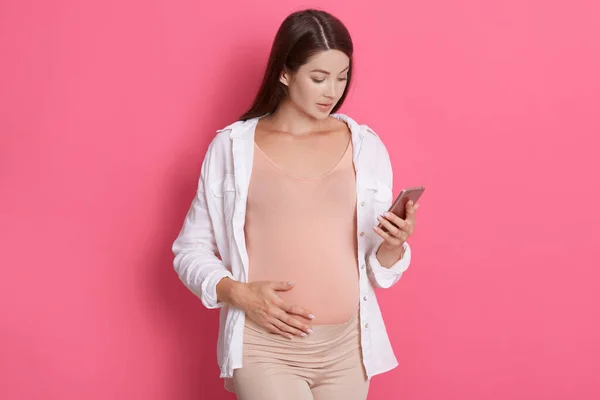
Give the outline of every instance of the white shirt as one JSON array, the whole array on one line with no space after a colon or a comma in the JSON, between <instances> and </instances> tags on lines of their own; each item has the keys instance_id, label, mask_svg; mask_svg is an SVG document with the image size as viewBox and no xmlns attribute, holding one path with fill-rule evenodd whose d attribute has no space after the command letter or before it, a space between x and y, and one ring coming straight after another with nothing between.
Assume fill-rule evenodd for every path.
<instances>
[{"instance_id":1,"label":"white shirt","mask_svg":"<svg viewBox=\"0 0 600 400\"><path fill-rule=\"evenodd\" d=\"M217 301L216 288L219 281L225 277L247 283L249 261L245 241L244 227L248 189L253 161L255 127L260 117L244 121L238 121L219 131L209 146L202 165L197 191L180 232L172 246L175 270L185 286L198 296L206 308L220 308L220 323L217 347L217 356L221 378L232 378L234 369L242 368L242 349L245 315L242 310ZM377 216L388 210L392 201L392 169L387 149L379 137L367 125L359 125L345 114L331 114L336 118L345 122L351 130L353 149L353 161L356 174L357 206L357 232L360 300L359 311L361 331L362 359L368 378L393 369L398 363L390 343L373 287L389 288L397 282L410 263L411 253L409 245L404 243L405 252L402 258L389 269L380 265L374 254L383 240L371 228L378 224Z\"/></svg>"}]
</instances>

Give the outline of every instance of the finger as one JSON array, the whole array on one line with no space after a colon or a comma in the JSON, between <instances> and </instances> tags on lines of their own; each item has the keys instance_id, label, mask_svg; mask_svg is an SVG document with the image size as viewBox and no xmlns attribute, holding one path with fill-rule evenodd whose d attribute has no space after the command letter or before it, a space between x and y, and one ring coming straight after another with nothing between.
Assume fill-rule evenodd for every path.
<instances>
[{"instance_id":1,"label":"finger","mask_svg":"<svg viewBox=\"0 0 600 400\"><path fill-rule=\"evenodd\" d=\"M295 281L291 281L287 282L270 282L272 288L277 291L286 291L291 289L295 285Z\"/></svg>"},{"instance_id":2,"label":"finger","mask_svg":"<svg viewBox=\"0 0 600 400\"><path fill-rule=\"evenodd\" d=\"M277 334L282 336L288 339L293 339L293 335L283 331L280 329L275 325L271 323L269 323L264 327L268 330L267 331L273 334Z\"/></svg>"},{"instance_id":3,"label":"finger","mask_svg":"<svg viewBox=\"0 0 600 400\"><path fill-rule=\"evenodd\" d=\"M400 232L400 229L389 221L389 220L381 216L376 217L378 220L384 228L386 228L387 232L393 236L397 236Z\"/></svg>"},{"instance_id":4,"label":"finger","mask_svg":"<svg viewBox=\"0 0 600 400\"><path fill-rule=\"evenodd\" d=\"M405 208L406 210L406 220L414 221L415 213L416 210L414 204L414 203L412 200L408 202Z\"/></svg>"},{"instance_id":5,"label":"finger","mask_svg":"<svg viewBox=\"0 0 600 400\"><path fill-rule=\"evenodd\" d=\"M286 310L287 314L285 317L279 318L285 323L291 326L308 334L309 334L313 333L312 326L306 323L298 318L294 317L292 313ZM302 314L298 316L304 318Z\"/></svg>"},{"instance_id":6,"label":"finger","mask_svg":"<svg viewBox=\"0 0 600 400\"><path fill-rule=\"evenodd\" d=\"M290 317L283 315L278 318L275 318L272 322L272 324L282 331L287 333L287 334L305 337L308 334L300 330L291 325L292 321L290 321ZM291 339L292 337L287 336Z\"/></svg>"},{"instance_id":7,"label":"finger","mask_svg":"<svg viewBox=\"0 0 600 400\"><path fill-rule=\"evenodd\" d=\"M283 310L290 314L297 315L305 318L311 320L315 318L315 317L310 311L306 310L301 307L297 305L292 305L282 304L281 307Z\"/></svg>"},{"instance_id":8,"label":"finger","mask_svg":"<svg viewBox=\"0 0 600 400\"><path fill-rule=\"evenodd\" d=\"M384 218L388 220L395 225L400 229L404 228L406 224L405 220L390 212L385 212L383 215Z\"/></svg>"},{"instance_id":9,"label":"finger","mask_svg":"<svg viewBox=\"0 0 600 400\"><path fill-rule=\"evenodd\" d=\"M283 311L277 318L282 322L288 326L292 330L287 330L288 332L302 336L307 336L305 335L313 332L310 326L306 324L302 321L295 317Z\"/></svg>"},{"instance_id":10,"label":"finger","mask_svg":"<svg viewBox=\"0 0 600 400\"><path fill-rule=\"evenodd\" d=\"M398 245L400 245L405 242L407 241L410 236L410 234L406 232L402 232L395 238L399 241Z\"/></svg>"},{"instance_id":11,"label":"finger","mask_svg":"<svg viewBox=\"0 0 600 400\"><path fill-rule=\"evenodd\" d=\"M384 239L387 244L394 246L398 246L403 243L402 242L401 240L391 236L387 233L377 227L373 227L373 229L378 235Z\"/></svg>"}]
</instances>

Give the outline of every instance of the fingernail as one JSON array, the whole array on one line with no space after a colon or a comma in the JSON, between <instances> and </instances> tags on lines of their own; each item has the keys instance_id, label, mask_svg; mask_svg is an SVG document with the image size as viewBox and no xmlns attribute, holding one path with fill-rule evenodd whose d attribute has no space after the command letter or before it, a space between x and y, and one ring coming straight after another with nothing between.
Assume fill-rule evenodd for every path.
<instances>
[{"instance_id":1,"label":"fingernail","mask_svg":"<svg viewBox=\"0 0 600 400\"><path fill-rule=\"evenodd\" d=\"M311 319L314 319L316 317L312 314L310 314L307 316Z\"/></svg>"},{"instance_id":2,"label":"fingernail","mask_svg":"<svg viewBox=\"0 0 600 400\"><path fill-rule=\"evenodd\" d=\"M379 221L383 221L384 218L381 216L377 216L377 218Z\"/></svg>"},{"instance_id":3,"label":"fingernail","mask_svg":"<svg viewBox=\"0 0 600 400\"><path fill-rule=\"evenodd\" d=\"M288 285L294 285L295 283L295 281L290 281L289 280Z\"/></svg>"},{"instance_id":4,"label":"fingernail","mask_svg":"<svg viewBox=\"0 0 600 400\"><path fill-rule=\"evenodd\" d=\"M391 215L391 213L387 212L386 211L383 215L387 217L390 217Z\"/></svg>"},{"instance_id":5,"label":"fingernail","mask_svg":"<svg viewBox=\"0 0 600 400\"><path fill-rule=\"evenodd\" d=\"M314 331L313 330L309 328L308 330L307 328L307 332L310 334L314 333Z\"/></svg>"},{"instance_id":6,"label":"fingernail","mask_svg":"<svg viewBox=\"0 0 600 400\"><path fill-rule=\"evenodd\" d=\"M300 335L303 337L307 337L308 335L306 333L302 332L301 333Z\"/></svg>"}]
</instances>

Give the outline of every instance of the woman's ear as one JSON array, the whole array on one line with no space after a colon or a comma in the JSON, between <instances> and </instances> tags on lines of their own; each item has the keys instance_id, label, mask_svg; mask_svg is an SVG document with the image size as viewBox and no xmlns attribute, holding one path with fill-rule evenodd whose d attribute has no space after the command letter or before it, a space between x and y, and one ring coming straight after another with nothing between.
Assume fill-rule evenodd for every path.
<instances>
[{"instance_id":1,"label":"woman's ear","mask_svg":"<svg viewBox=\"0 0 600 400\"><path fill-rule=\"evenodd\" d=\"M289 87L290 79L291 79L291 75L287 70L285 67L282 73L281 72L280 81L281 83L286 86Z\"/></svg>"}]
</instances>

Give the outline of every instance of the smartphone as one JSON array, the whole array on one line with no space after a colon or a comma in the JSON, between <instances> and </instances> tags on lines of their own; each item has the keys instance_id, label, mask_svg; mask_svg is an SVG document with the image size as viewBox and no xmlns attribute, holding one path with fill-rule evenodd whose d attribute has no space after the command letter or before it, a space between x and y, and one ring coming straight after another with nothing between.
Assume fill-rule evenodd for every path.
<instances>
[{"instance_id":1,"label":"smartphone","mask_svg":"<svg viewBox=\"0 0 600 400\"><path fill-rule=\"evenodd\" d=\"M404 220L406 217L406 205L408 201L412 200L415 205L425 190L424 186L417 186L419 187L414 187L403 189L392 204L388 211L391 212ZM385 232L387 232L386 228L385 228L381 223L377 226Z\"/></svg>"}]
</instances>

